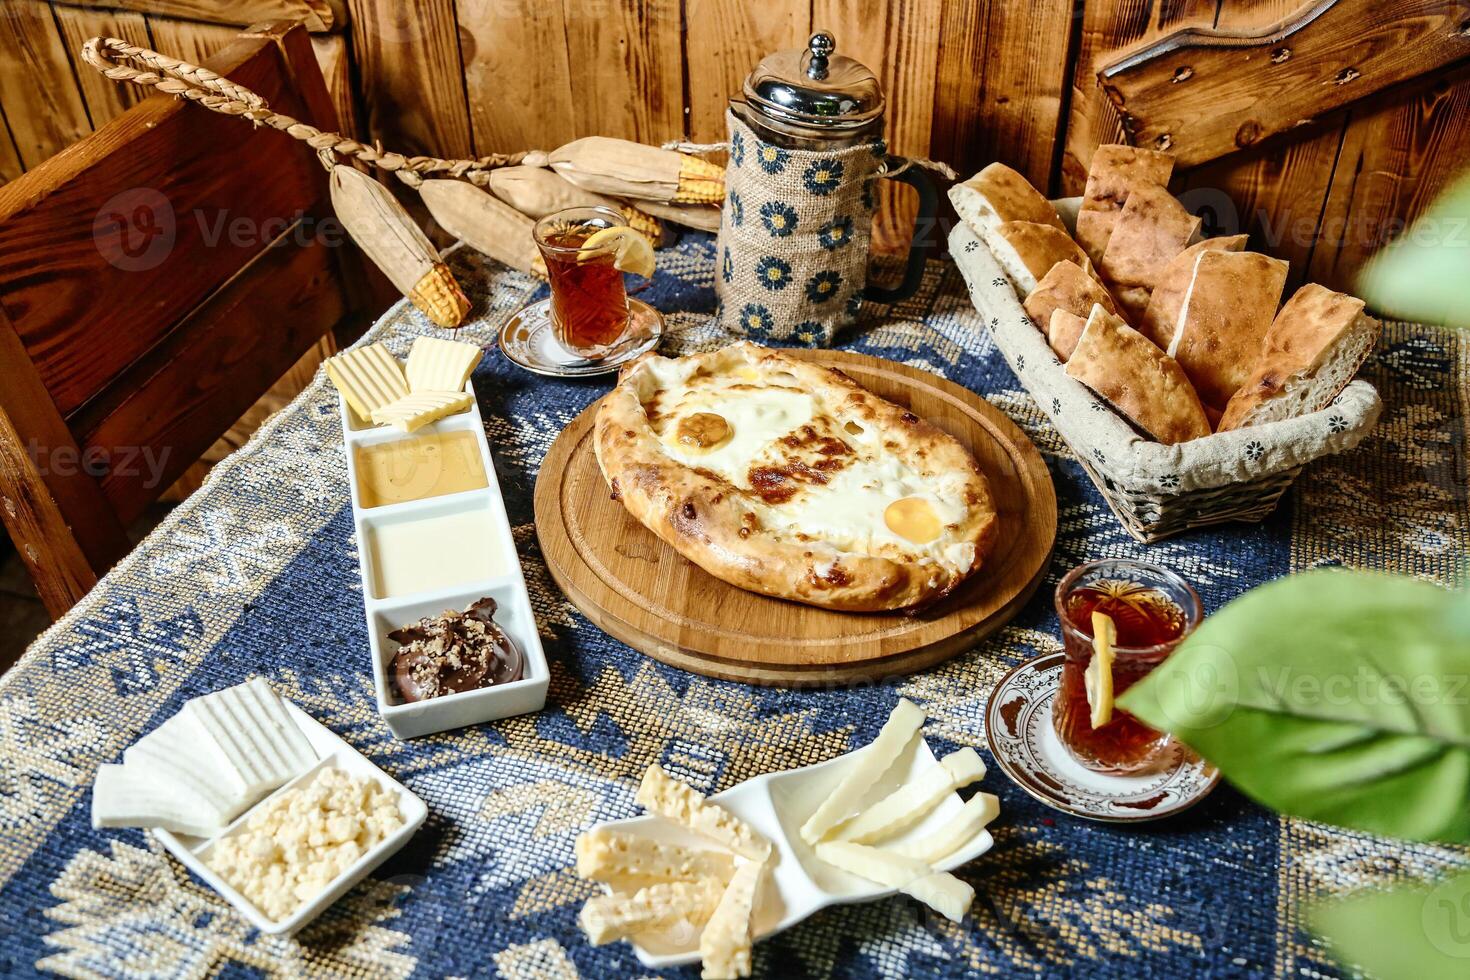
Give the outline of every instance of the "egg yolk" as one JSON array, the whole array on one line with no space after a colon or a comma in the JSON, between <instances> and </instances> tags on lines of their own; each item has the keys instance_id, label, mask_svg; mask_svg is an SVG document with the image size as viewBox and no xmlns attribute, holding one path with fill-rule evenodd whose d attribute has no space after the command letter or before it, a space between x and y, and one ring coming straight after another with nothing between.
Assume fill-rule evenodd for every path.
<instances>
[{"instance_id":1,"label":"egg yolk","mask_svg":"<svg viewBox=\"0 0 1470 980\"><path fill-rule=\"evenodd\" d=\"M943 526L929 501L919 497L909 497L894 501L884 511L884 522L894 534L916 544L928 544L939 537Z\"/></svg>"},{"instance_id":2,"label":"egg yolk","mask_svg":"<svg viewBox=\"0 0 1470 980\"><path fill-rule=\"evenodd\" d=\"M676 437L679 443L688 449L711 450L727 441L732 436L732 428L725 418L717 414L705 412L699 412L679 419L676 430Z\"/></svg>"}]
</instances>

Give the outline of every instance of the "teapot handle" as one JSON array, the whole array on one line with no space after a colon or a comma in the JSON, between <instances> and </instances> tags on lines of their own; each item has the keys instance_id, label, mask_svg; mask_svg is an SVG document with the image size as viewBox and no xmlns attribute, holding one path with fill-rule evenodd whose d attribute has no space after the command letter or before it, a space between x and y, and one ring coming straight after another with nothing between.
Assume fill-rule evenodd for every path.
<instances>
[{"instance_id":1,"label":"teapot handle","mask_svg":"<svg viewBox=\"0 0 1470 980\"><path fill-rule=\"evenodd\" d=\"M919 194L919 206L904 275L899 284L893 287L867 286L863 294L865 299L876 302L893 303L906 298L917 290L922 280L929 245L921 240L936 223L938 207L938 193L932 178L925 169L912 165L887 178L910 184Z\"/></svg>"}]
</instances>

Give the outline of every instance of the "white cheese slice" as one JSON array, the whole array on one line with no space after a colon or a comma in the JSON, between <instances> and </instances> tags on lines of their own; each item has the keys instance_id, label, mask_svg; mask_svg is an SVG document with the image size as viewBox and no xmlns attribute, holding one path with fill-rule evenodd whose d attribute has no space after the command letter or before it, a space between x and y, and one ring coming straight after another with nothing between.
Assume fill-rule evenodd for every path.
<instances>
[{"instance_id":1,"label":"white cheese slice","mask_svg":"<svg viewBox=\"0 0 1470 980\"><path fill-rule=\"evenodd\" d=\"M936 832L921 839L891 846L885 849L894 854L919 860L932 865L941 861L975 838L999 814L999 802L997 797L988 793L977 793L964 806L959 814L952 818Z\"/></svg>"},{"instance_id":2,"label":"white cheese slice","mask_svg":"<svg viewBox=\"0 0 1470 980\"><path fill-rule=\"evenodd\" d=\"M629 881L654 882L710 878L727 883L734 873L734 861L729 853L711 849L686 847L632 834L602 829L596 829L583 834L577 839L575 847L577 873L584 878L616 884Z\"/></svg>"},{"instance_id":3,"label":"white cheese slice","mask_svg":"<svg viewBox=\"0 0 1470 980\"><path fill-rule=\"evenodd\" d=\"M925 719L924 712L906 698L900 700L874 741L859 751L841 781L828 797L801 827L800 835L807 844L815 844L833 828L848 818L862 797L892 764L919 730Z\"/></svg>"},{"instance_id":4,"label":"white cheese slice","mask_svg":"<svg viewBox=\"0 0 1470 980\"><path fill-rule=\"evenodd\" d=\"M267 681L258 677L247 683L191 700L182 711L196 720L205 735L203 749L236 775L242 793L253 802L296 776L316 762L316 754Z\"/></svg>"},{"instance_id":5,"label":"white cheese slice","mask_svg":"<svg viewBox=\"0 0 1470 980\"><path fill-rule=\"evenodd\" d=\"M217 755L204 751L206 736L195 717L186 713L178 713L123 752L124 764L133 772L146 773L162 783L179 786L202 797L229 822L253 802L234 773Z\"/></svg>"},{"instance_id":6,"label":"white cheese slice","mask_svg":"<svg viewBox=\"0 0 1470 980\"><path fill-rule=\"evenodd\" d=\"M673 882L650 885L632 894L600 896L587 900L579 916L579 923L593 945L601 945L639 932L670 926L682 920L698 925L707 921L715 910L725 889L720 882L710 879L694 882Z\"/></svg>"},{"instance_id":7,"label":"white cheese slice","mask_svg":"<svg viewBox=\"0 0 1470 980\"><path fill-rule=\"evenodd\" d=\"M718 805L710 802L692 788L672 778L657 765L652 765L647 770L636 796L637 802L648 810L676 822L746 858L763 862L771 853L771 843L737 817Z\"/></svg>"},{"instance_id":8,"label":"white cheese slice","mask_svg":"<svg viewBox=\"0 0 1470 980\"><path fill-rule=\"evenodd\" d=\"M423 391L406 395L392 402L372 410L371 418L374 423L381 425L390 424L405 432L413 432L429 423L467 409L473 400L467 392Z\"/></svg>"},{"instance_id":9,"label":"white cheese slice","mask_svg":"<svg viewBox=\"0 0 1470 980\"><path fill-rule=\"evenodd\" d=\"M849 873L903 892L956 922L960 921L974 898L973 888L952 875L942 872L935 872L924 862L865 845L842 841L819 843L815 849L818 859Z\"/></svg>"},{"instance_id":10,"label":"white cheese slice","mask_svg":"<svg viewBox=\"0 0 1470 980\"><path fill-rule=\"evenodd\" d=\"M154 772L125 765L100 765L94 780L92 802L92 825L97 829L130 827L160 829L201 837L208 837L220 833L228 823L222 811L214 808L208 800L189 789L162 781Z\"/></svg>"},{"instance_id":11,"label":"white cheese slice","mask_svg":"<svg viewBox=\"0 0 1470 980\"><path fill-rule=\"evenodd\" d=\"M752 920L756 895L765 866L763 862L748 862L737 869L700 937L700 951L702 963L702 980L729 980L751 976Z\"/></svg>"},{"instance_id":12,"label":"white cheese slice","mask_svg":"<svg viewBox=\"0 0 1470 980\"><path fill-rule=\"evenodd\" d=\"M483 355L482 349L474 344L433 337L418 337L413 343L406 362L405 372L409 392L437 391L462 391L466 382Z\"/></svg>"},{"instance_id":13,"label":"white cheese slice","mask_svg":"<svg viewBox=\"0 0 1470 980\"><path fill-rule=\"evenodd\" d=\"M954 790L982 779L986 771L983 762L973 748L965 748L946 756L939 765L928 770L918 778L900 787L884 799L852 820L839 831L839 839L862 843L869 843L890 837L917 822Z\"/></svg>"}]
</instances>

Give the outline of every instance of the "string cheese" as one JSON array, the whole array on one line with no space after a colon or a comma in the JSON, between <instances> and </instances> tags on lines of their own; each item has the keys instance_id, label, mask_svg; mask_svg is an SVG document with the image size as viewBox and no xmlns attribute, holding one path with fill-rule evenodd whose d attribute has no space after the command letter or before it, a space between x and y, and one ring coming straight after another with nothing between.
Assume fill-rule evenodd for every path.
<instances>
[{"instance_id":1,"label":"string cheese","mask_svg":"<svg viewBox=\"0 0 1470 980\"><path fill-rule=\"evenodd\" d=\"M405 373L409 391L414 392L442 391L455 392L462 391L469 376L482 358L483 352L479 345L433 337L420 337L415 340L407 358Z\"/></svg>"},{"instance_id":2,"label":"string cheese","mask_svg":"<svg viewBox=\"0 0 1470 980\"><path fill-rule=\"evenodd\" d=\"M925 719L924 712L906 698L900 700L874 741L859 751L836 788L803 825L800 831L802 839L809 844L815 844L833 828L848 818L862 797L893 763L919 730Z\"/></svg>"},{"instance_id":3,"label":"string cheese","mask_svg":"<svg viewBox=\"0 0 1470 980\"><path fill-rule=\"evenodd\" d=\"M838 832L839 839L862 843L869 843L890 837L917 822L954 790L982 779L986 771L983 762L973 748L965 748L947 756L918 778L900 787L881 801L855 818Z\"/></svg>"},{"instance_id":4,"label":"string cheese","mask_svg":"<svg viewBox=\"0 0 1470 980\"><path fill-rule=\"evenodd\" d=\"M582 877L616 885L631 880L648 883L710 878L726 884L735 872L733 858L726 852L667 843L632 834L604 829L595 829L579 836L575 846L577 873Z\"/></svg>"},{"instance_id":5,"label":"string cheese","mask_svg":"<svg viewBox=\"0 0 1470 980\"><path fill-rule=\"evenodd\" d=\"M635 800L650 811L672 820L750 860L765 861L771 853L771 843L737 817L718 805L709 802L694 789L670 777L656 764L647 769Z\"/></svg>"},{"instance_id":6,"label":"string cheese","mask_svg":"<svg viewBox=\"0 0 1470 980\"><path fill-rule=\"evenodd\" d=\"M642 931L670 926L682 920L698 925L707 921L716 909L724 890L720 882L709 878L697 881L658 883L643 888L631 895L611 895L595 897L586 902L579 916L579 923L593 945L601 945Z\"/></svg>"},{"instance_id":7,"label":"string cheese","mask_svg":"<svg viewBox=\"0 0 1470 980\"><path fill-rule=\"evenodd\" d=\"M763 862L747 862L737 869L700 937L700 951L702 963L702 980L730 980L749 976L751 972L752 917L756 894L765 866Z\"/></svg>"},{"instance_id":8,"label":"string cheese","mask_svg":"<svg viewBox=\"0 0 1470 980\"><path fill-rule=\"evenodd\" d=\"M961 920L974 898L974 888L950 874L933 871L926 862L865 845L843 841L819 843L815 849L818 859L849 873L903 892L956 922Z\"/></svg>"},{"instance_id":9,"label":"string cheese","mask_svg":"<svg viewBox=\"0 0 1470 980\"><path fill-rule=\"evenodd\" d=\"M936 832L922 839L892 846L884 849L898 855L916 859L931 865L939 863L976 837L999 814L999 802L997 797L988 793L978 793L967 802L959 813Z\"/></svg>"}]
</instances>

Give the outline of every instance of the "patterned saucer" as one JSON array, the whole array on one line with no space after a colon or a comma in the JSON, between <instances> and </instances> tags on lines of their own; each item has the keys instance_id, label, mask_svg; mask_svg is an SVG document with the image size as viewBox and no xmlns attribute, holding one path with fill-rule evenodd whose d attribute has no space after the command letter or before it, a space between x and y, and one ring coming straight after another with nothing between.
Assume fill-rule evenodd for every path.
<instances>
[{"instance_id":1,"label":"patterned saucer","mask_svg":"<svg viewBox=\"0 0 1470 980\"><path fill-rule=\"evenodd\" d=\"M499 347L507 358L524 369L542 375L562 377L589 377L615 371L622 365L654 348L662 337L664 324L661 314L648 304L630 297L628 302L631 325L629 337L621 348L600 360L588 360L565 349L557 340L551 323L549 298L529 305L512 316L499 332Z\"/></svg>"},{"instance_id":2,"label":"patterned saucer","mask_svg":"<svg viewBox=\"0 0 1470 980\"><path fill-rule=\"evenodd\" d=\"M1135 775L1115 776L1093 772L1075 761L1057 737L1052 724L1052 706L1058 691L1065 656L1056 653L1021 664L1006 675L993 692L987 710L986 728L990 751L1005 773L1030 796L1062 812L1096 821L1122 823L1150 821L1180 813L1204 799L1219 782L1219 772L1176 740L1159 768Z\"/></svg>"}]
</instances>

